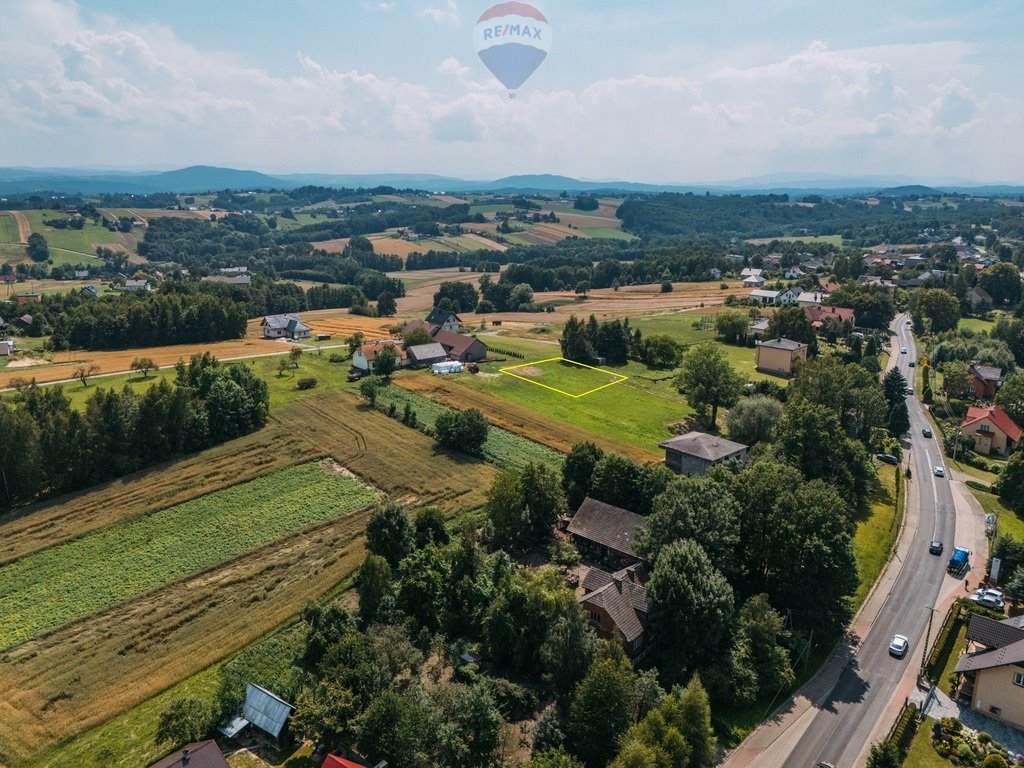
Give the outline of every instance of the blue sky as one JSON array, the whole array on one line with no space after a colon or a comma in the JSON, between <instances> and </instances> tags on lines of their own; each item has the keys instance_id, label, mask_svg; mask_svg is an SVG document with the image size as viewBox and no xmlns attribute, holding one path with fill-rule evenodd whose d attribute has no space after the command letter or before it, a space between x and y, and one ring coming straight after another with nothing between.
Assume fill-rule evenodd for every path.
<instances>
[{"instance_id":1,"label":"blue sky","mask_svg":"<svg viewBox=\"0 0 1024 768\"><path fill-rule=\"evenodd\" d=\"M1014 0L987 2L806 2L802 0L703 3L663 1L553 0L532 3L547 16L553 41L547 58L512 101L473 51L473 27L490 2L459 0L314 0L145 3L125 0L1 2L6 20L0 40L0 165L165 168L204 163L270 171L419 172L488 179L514 173L551 173L657 182L715 181L778 173L815 173L1024 182L1024 95L1018 51L1024 5Z\"/></svg>"}]
</instances>

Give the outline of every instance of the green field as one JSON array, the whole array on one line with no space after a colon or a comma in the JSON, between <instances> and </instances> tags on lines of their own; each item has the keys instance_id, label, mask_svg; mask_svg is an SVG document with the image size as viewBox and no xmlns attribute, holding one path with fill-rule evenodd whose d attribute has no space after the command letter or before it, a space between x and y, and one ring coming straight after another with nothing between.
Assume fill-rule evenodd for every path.
<instances>
[{"instance_id":1,"label":"green field","mask_svg":"<svg viewBox=\"0 0 1024 768\"><path fill-rule=\"evenodd\" d=\"M163 585L214 566L300 530L323 523L368 506L381 498L379 492L354 478L327 472L314 463L283 470L140 518L131 519L31 555L0 568L0 614L7 620L0 628L0 648L6 648L74 620L88 616Z\"/></svg>"},{"instance_id":2,"label":"green field","mask_svg":"<svg viewBox=\"0 0 1024 768\"><path fill-rule=\"evenodd\" d=\"M817 243L826 243L840 248L843 244L841 235L822 235L820 236L795 236L756 238L744 240L745 242L756 245L762 245L769 244L773 242L794 242Z\"/></svg>"},{"instance_id":3,"label":"green field","mask_svg":"<svg viewBox=\"0 0 1024 768\"><path fill-rule=\"evenodd\" d=\"M718 341L713 323L714 314L707 315L711 320L710 327L706 330L694 329L693 324L701 320L703 315L695 313L676 313L656 316L630 319L631 327L640 329L644 336L657 335L665 335L684 346L701 343L712 342L719 343L720 347L735 370L744 377L750 380L771 380L783 385L787 383L786 379L759 372L755 368L755 349L751 347L724 344Z\"/></svg>"},{"instance_id":4,"label":"green field","mask_svg":"<svg viewBox=\"0 0 1024 768\"><path fill-rule=\"evenodd\" d=\"M0 244L16 244L20 242L19 237L19 233L17 223L14 217L9 215L0 215Z\"/></svg>"},{"instance_id":5,"label":"green field","mask_svg":"<svg viewBox=\"0 0 1024 768\"><path fill-rule=\"evenodd\" d=\"M67 215L57 211L27 210L23 212L28 219L33 233L37 232L43 235L50 249L61 248L80 253L94 254L96 244L112 244L118 242L116 233L110 231L102 226L94 225L89 218L82 230L66 229L56 229L45 224L46 220L67 218ZM72 256L75 254L65 254L65 256ZM57 256L54 252L55 262Z\"/></svg>"},{"instance_id":6,"label":"green field","mask_svg":"<svg viewBox=\"0 0 1024 768\"><path fill-rule=\"evenodd\" d=\"M568 397L580 398L607 387L619 384L628 379L624 375L596 367L583 365L561 358L554 358L528 363L516 363L500 369L502 374L516 379Z\"/></svg>"},{"instance_id":7,"label":"green field","mask_svg":"<svg viewBox=\"0 0 1024 768\"><path fill-rule=\"evenodd\" d=\"M561 466L562 455L558 452L526 438L492 425L489 430L487 439L484 445L484 459L501 468L520 468L529 463L539 463L552 467ZM394 385L381 388L378 395L378 403L386 407L393 402L400 417L407 402L416 413L418 422L433 427L438 416L449 409L427 398Z\"/></svg>"},{"instance_id":8,"label":"green field","mask_svg":"<svg viewBox=\"0 0 1024 768\"><path fill-rule=\"evenodd\" d=\"M994 320L986 320L979 318L960 318L958 325L958 329L968 329L974 331L975 333L990 332L996 324Z\"/></svg>"},{"instance_id":9,"label":"green field","mask_svg":"<svg viewBox=\"0 0 1024 768\"><path fill-rule=\"evenodd\" d=\"M652 371L641 364L633 362L621 367L609 367L612 372L629 377L627 381L580 398L568 397L500 373L501 368L560 355L559 345L523 339L502 336L486 338L488 346L523 353L524 359L512 359L481 365L483 375L455 377L454 382L495 395L511 403L619 442L649 451L657 451L657 443L671 436L669 425L683 420L694 413L683 397L672 387L672 372Z\"/></svg>"},{"instance_id":10,"label":"green field","mask_svg":"<svg viewBox=\"0 0 1024 768\"><path fill-rule=\"evenodd\" d=\"M580 227L580 232L593 238L602 238L632 241L638 239L635 235L624 231L616 227Z\"/></svg>"},{"instance_id":11,"label":"green field","mask_svg":"<svg viewBox=\"0 0 1024 768\"><path fill-rule=\"evenodd\" d=\"M868 515L858 519L853 542L860 582L854 598L854 607L859 607L865 600L872 586L883 570L899 530L902 514L896 503L896 488L898 468L882 464L877 469L877 481L869 496L870 508Z\"/></svg>"}]
</instances>

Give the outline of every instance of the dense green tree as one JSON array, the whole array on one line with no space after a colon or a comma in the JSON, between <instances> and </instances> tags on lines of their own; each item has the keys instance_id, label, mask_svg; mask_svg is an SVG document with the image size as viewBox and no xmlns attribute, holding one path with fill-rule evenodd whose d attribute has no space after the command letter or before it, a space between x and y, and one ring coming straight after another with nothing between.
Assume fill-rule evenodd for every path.
<instances>
[{"instance_id":1,"label":"dense green tree","mask_svg":"<svg viewBox=\"0 0 1024 768\"><path fill-rule=\"evenodd\" d=\"M770 441L774 427L783 412L782 404L776 399L765 395L755 395L748 397L741 397L727 413L727 429L732 440L748 445Z\"/></svg>"},{"instance_id":2,"label":"dense green tree","mask_svg":"<svg viewBox=\"0 0 1024 768\"><path fill-rule=\"evenodd\" d=\"M586 364L591 364L595 361L596 353L594 344L588 336L586 324L574 316L570 316L563 329L560 341L562 356L567 359Z\"/></svg>"},{"instance_id":3,"label":"dense green tree","mask_svg":"<svg viewBox=\"0 0 1024 768\"><path fill-rule=\"evenodd\" d=\"M994 305L998 307L1017 304L1021 297L1021 280L1018 267L1010 263L1003 262L995 264L983 270L978 276L978 284L992 297Z\"/></svg>"},{"instance_id":4,"label":"dense green tree","mask_svg":"<svg viewBox=\"0 0 1024 768\"><path fill-rule=\"evenodd\" d=\"M1012 454L1000 473L995 488L1001 501L1019 515L1024 515L1024 451L1018 450Z\"/></svg>"},{"instance_id":5,"label":"dense green tree","mask_svg":"<svg viewBox=\"0 0 1024 768\"><path fill-rule=\"evenodd\" d=\"M771 316L765 334L767 338L785 338L807 344L809 348L809 354L813 356L817 353L817 337L814 329L801 307L790 306L780 308Z\"/></svg>"},{"instance_id":6,"label":"dense green tree","mask_svg":"<svg viewBox=\"0 0 1024 768\"><path fill-rule=\"evenodd\" d=\"M943 382L943 389L948 397L960 397L970 386L972 377L968 370L967 364L960 361L949 361L942 364Z\"/></svg>"},{"instance_id":7,"label":"dense green tree","mask_svg":"<svg viewBox=\"0 0 1024 768\"><path fill-rule=\"evenodd\" d=\"M372 552L368 552L361 566L357 588L359 599L359 613L364 620L371 621L377 616L382 600L392 593L392 571L386 559Z\"/></svg>"},{"instance_id":8,"label":"dense green tree","mask_svg":"<svg viewBox=\"0 0 1024 768\"><path fill-rule=\"evenodd\" d=\"M873 430L886 425L888 410L883 391L874 375L862 366L846 364L841 358L831 355L823 355L802 365L797 376L790 385L787 403L801 400L825 406L834 413L846 434L866 444L870 441Z\"/></svg>"},{"instance_id":9,"label":"dense green tree","mask_svg":"<svg viewBox=\"0 0 1024 768\"><path fill-rule=\"evenodd\" d=\"M442 307L442 302L448 302L452 307L451 311L468 313L473 311L479 301L479 294L476 288L469 282L442 282L433 296L434 306Z\"/></svg>"},{"instance_id":10,"label":"dense green tree","mask_svg":"<svg viewBox=\"0 0 1024 768\"><path fill-rule=\"evenodd\" d=\"M996 393L995 402L1018 424L1024 424L1024 371L1016 371L1004 377L1003 384Z\"/></svg>"},{"instance_id":11,"label":"dense green tree","mask_svg":"<svg viewBox=\"0 0 1024 768\"><path fill-rule=\"evenodd\" d=\"M886 287L848 282L830 294L827 303L832 306L853 308L855 312L858 326L867 328L886 329L896 314L892 290Z\"/></svg>"},{"instance_id":12,"label":"dense green tree","mask_svg":"<svg viewBox=\"0 0 1024 768\"><path fill-rule=\"evenodd\" d=\"M377 310L380 317L390 317L395 315L397 311L397 306L394 295L388 291L384 291L378 295L377 304Z\"/></svg>"},{"instance_id":13,"label":"dense green tree","mask_svg":"<svg viewBox=\"0 0 1024 768\"><path fill-rule=\"evenodd\" d=\"M602 768L615 751L618 739L629 727L633 718L632 699L634 674L629 662L618 645L609 643L605 645L576 689L570 706L569 733L573 750L588 768Z\"/></svg>"},{"instance_id":14,"label":"dense green tree","mask_svg":"<svg viewBox=\"0 0 1024 768\"><path fill-rule=\"evenodd\" d=\"M49 250L44 236L37 231L29 235L27 242L27 254L33 262L45 262L49 257Z\"/></svg>"},{"instance_id":15,"label":"dense green tree","mask_svg":"<svg viewBox=\"0 0 1024 768\"><path fill-rule=\"evenodd\" d=\"M568 510L575 511L590 492L594 470L597 464L604 455L604 451L594 443L588 441L574 444L564 460L562 466L561 486L566 497Z\"/></svg>"},{"instance_id":16,"label":"dense green tree","mask_svg":"<svg viewBox=\"0 0 1024 768\"><path fill-rule=\"evenodd\" d=\"M582 610L576 610L559 617L550 628L546 638L540 649L540 655L545 680L550 684L560 700L567 700L578 682L583 678L590 666L598 646L598 640Z\"/></svg>"},{"instance_id":17,"label":"dense green tree","mask_svg":"<svg viewBox=\"0 0 1024 768\"><path fill-rule=\"evenodd\" d=\"M400 693L391 688L376 697L357 721L357 742L361 753L371 758L371 762L386 760L392 765L419 768L428 764L425 755L430 713L422 697Z\"/></svg>"},{"instance_id":18,"label":"dense green tree","mask_svg":"<svg viewBox=\"0 0 1024 768\"><path fill-rule=\"evenodd\" d=\"M992 338L1004 342L1012 353L1016 364L1024 368L1024 319L1004 317L999 318L990 333ZM993 363L991 361L979 360L983 362ZM1003 365L1004 370L1008 366Z\"/></svg>"},{"instance_id":19,"label":"dense green tree","mask_svg":"<svg viewBox=\"0 0 1024 768\"><path fill-rule=\"evenodd\" d=\"M692 540L684 539L669 543L660 550L648 586L649 611L653 630L658 635L663 659L662 672L672 679L679 680L685 670L692 669L720 650L732 618L733 606L733 591L727 580L714 565L702 547ZM701 627L699 632L692 631L694 626Z\"/></svg>"},{"instance_id":20,"label":"dense green tree","mask_svg":"<svg viewBox=\"0 0 1024 768\"><path fill-rule=\"evenodd\" d=\"M357 711L355 698L351 691L334 681L324 680L311 687L304 688L299 694L296 700L296 708L289 721L292 731L301 738L325 745L330 749L339 748L353 737L352 727Z\"/></svg>"},{"instance_id":21,"label":"dense green tree","mask_svg":"<svg viewBox=\"0 0 1024 768\"><path fill-rule=\"evenodd\" d=\"M414 518L414 539L416 548L421 548L430 544L441 546L447 545L451 538L446 526L443 514L439 508L431 506L418 510Z\"/></svg>"},{"instance_id":22,"label":"dense green tree","mask_svg":"<svg viewBox=\"0 0 1024 768\"><path fill-rule=\"evenodd\" d=\"M909 432L911 426L908 408L905 400L900 400L890 409L889 414L888 426L890 435L894 437L899 437Z\"/></svg>"},{"instance_id":23,"label":"dense green tree","mask_svg":"<svg viewBox=\"0 0 1024 768\"><path fill-rule=\"evenodd\" d=\"M564 501L557 475L545 466L535 463L530 463L520 471L502 473L497 477L488 493L486 509L499 541L511 543L519 547L527 548L543 542L552 535L554 523L565 510Z\"/></svg>"},{"instance_id":24,"label":"dense green tree","mask_svg":"<svg viewBox=\"0 0 1024 768\"><path fill-rule=\"evenodd\" d=\"M728 343L736 343L743 340L748 326L748 318L744 313L738 310L731 310L727 309L720 312L716 315L715 320L716 332Z\"/></svg>"},{"instance_id":25,"label":"dense green tree","mask_svg":"<svg viewBox=\"0 0 1024 768\"><path fill-rule=\"evenodd\" d=\"M713 427L716 423L718 408L722 406L729 407L738 399L742 385L742 380L732 367L721 348L713 344L701 344L691 347L684 357L681 370L676 380L676 386L686 397L691 406L700 413L706 412L707 407L711 407L710 422Z\"/></svg>"},{"instance_id":26,"label":"dense green tree","mask_svg":"<svg viewBox=\"0 0 1024 768\"><path fill-rule=\"evenodd\" d=\"M872 745L869 752L867 763L867 768L899 768L902 764L898 750L895 744L889 741L884 741Z\"/></svg>"},{"instance_id":27,"label":"dense green tree","mask_svg":"<svg viewBox=\"0 0 1024 768\"><path fill-rule=\"evenodd\" d=\"M673 693L665 697L638 722L633 725L621 739L619 752L610 768L686 768L691 764L692 750L681 732L684 727L681 704L682 688L677 688Z\"/></svg>"},{"instance_id":28,"label":"dense green tree","mask_svg":"<svg viewBox=\"0 0 1024 768\"><path fill-rule=\"evenodd\" d=\"M882 385L884 393L890 412L896 403L905 401L905 391L908 386L907 381L898 367L894 365L886 374L883 379Z\"/></svg>"},{"instance_id":29,"label":"dense green tree","mask_svg":"<svg viewBox=\"0 0 1024 768\"><path fill-rule=\"evenodd\" d=\"M386 379L390 378L398 366L398 355L393 346L389 344L384 346L376 354L373 363L373 373Z\"/></svg>"},{"instance_id":30,"label":"dense green tree","mask_svg":"<svg viewBox=\"0 0 1024 768\"><path fill-rule=\"evenodd\" d=\"M684 688L679 698L680 717L679 717L681 734L691 749L688 768L713 768L717 762L716 754L717 742L712 725L710 701L698 675L694 675Z\"/></svg>"},{"instance_id":31,"label":"dense green tree","mask_svg":"<svg viewBox=\"0 0 1024 768\"><path fill-rule=\"evenodd\" d=\"M645 525L637 532L636 543L638 550L646 554L651 562L656 562L664 548L680 539L689 539L699 545L721 573L729 579L738 575L737 550L740 540L740 509L728 487L708 476L684 476L675 478L664 491L655 498L652 511Z\"/></svg>"},{"instance_id":32,"label":"dense green tree","mask_svg":"<svg viewBox=\"0 0 1024 768\"><path fill-rule=\"evenodd\" d=\"M212 711L207 703L197 698L186 697L174 699L159 713L155 738L157 744L171 744L176 747L201 740L207 734L212 722Z\"/></svg>"},{"instance_id":33,"label":"dense green tree","mask_svg":"<svg viewBox=\"0 0 1024 768\"><path fill-rule=\"evenodd\" d=\"M738 614L733 641L733 657L735 664L744 666L755 683L749 700L774 693L793 684L794 676L789 652L784 643L788 638L782 616L771 607L767 596L762 594L751 597L743 605Z\"/></svg>"},{"instance_id":34,"label":"dense green tree","mask_svg":"<svg viewBox=\"0 0 1024 768\"><path fill-rule=\"evenodd\" d=\"M409 347L433 343L434 339L429 332L422 328L416 328L403 338L403 347L408 349Z\"/></svg>"},{"instance_id":35,"label":"dense green tree","mask_svg":"<svg viewBox=\"0 0 1024 768\"><path fill-rule=\"evenodd\" d=\"M414 535L413 526L406 511L399 505L392 502L376 508L371 515L367 524L367 548L373 553L382 556L392 568L397 568L400 562L414 549Z\"/></svg>"},{"instance_id":36,"label":"dense green tree","mask_svg":"<svg viewBox=\"0 0 1024 768\"><path fill-rule=\"evenodd\" d=\"M447 410L438 416L435 421L434 430L438 443L444 447L474 456L482 456L484 443L486 442L490 426L480 411L474 408L461 411Z\"/></svg>"},{"instance_id":37,"label":"dense green tree","mask_svg":"<svg viewBox=\"0 0 1024 768\"><path fill-rule=\"evenodd\" d=\"M921 328L928 327L933 333L938 333L956 328L960 317L960 303L954 295L941 288L924 288L911 293L910 309L916 327ZM927 326L921 321L927 321Z\"/></svg>"},{"instance_id":38,"label":"dense green tree","mask_svg":"<svg viewBox=\"0 0 1024 768\"><path fill-rule=\"evenodd\" d=\"M680 356L680 346L668 335L652 335L643 340L642 360L648 367L656 369L672 369L678 365Z\"/></svg>"},{"instance_id":39,"label":"dense green tree","mask_svg":"<svg viewBox=\"0 0 1024 768\"><path fill-rule=\"evenodd\" d=\"M380 390L380 384L377 378L372 376L361 380L359 388L360 395L369 402L371 406L375 407Z\"/></svg>"},{"instance_id":40,"label":"dense green tree","mask_svg":"<svg viewBox=\"0 0 1024 768\"><path fill-rule=\"evenodd\" d=\"M433 632L439 631L443 620L444 592L449 580L449 565L440 550L432 545L413 551L402 560L399 566L397 604L405 613L414 618L419 626Z\"/></svg>"},{"instance_id":41,"label":"dense green tree","mask_svg":"<svg viewBox=\"0 0 1024 768\"><path fill-rule=\"evenodd\" d=\"M550 749L538 752L534 752L529 761L525 764L524 768L584 768L582 763L570 755L562 748Z\"/></svg>"}]
</instances>

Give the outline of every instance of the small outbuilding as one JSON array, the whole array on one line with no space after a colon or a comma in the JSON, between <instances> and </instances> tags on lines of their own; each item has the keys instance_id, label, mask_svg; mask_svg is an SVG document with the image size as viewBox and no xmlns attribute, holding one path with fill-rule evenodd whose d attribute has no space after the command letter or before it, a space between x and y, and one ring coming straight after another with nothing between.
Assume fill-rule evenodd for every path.
<instances>
[{"instance_id":1,"label":"small outbuilding","mask_svg":"<svg viewBox=\"0 0 1024 768\"><path fill-rule=\"evenodd\" d=\"M665 465L670 469L681 474L704 475L711 466L732 461L744 465L747 459L748 446L719 437L700 432L693 431L659 443L659 447L665 449Z\"/></svg>"},{"instance_id":2,"label":"small outbuilding","mask_svg":"<svg viewBox=\"0 0 1024 768\"><path fill-rule=\"evenodd\" d=\"M226 737L233 738L250 725L279 740L286 726L287 720L294 710L293 706L265 688L250 682L246 687L246 692L241 715L235 717L227 724L218 729Z\"/></svg>"}]
</instances>

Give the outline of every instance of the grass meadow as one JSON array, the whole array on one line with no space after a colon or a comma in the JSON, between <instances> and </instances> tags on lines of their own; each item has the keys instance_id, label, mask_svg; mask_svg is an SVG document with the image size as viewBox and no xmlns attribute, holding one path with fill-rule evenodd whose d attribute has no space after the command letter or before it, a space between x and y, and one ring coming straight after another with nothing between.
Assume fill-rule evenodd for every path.
<instances>
[{"instance_id":1,"label":"grass meadow","mask_svg":"<svg viewBox=\"0 0 1024 768\"><path fill-rule=\"evenodd\" d=\"M16 219L10 215L0 215L0 244L17 244L20 242L19 235L19 231Z\"/></svg>"},{"instance_id":2,"label":"grass meadow","mask_svg":"<svg viewBox=\"0 0 1024 768\"><path fill-rule=\"evenodd\" d=\"M197 573L300 530L312 527L374 503L381 498L379 492L354 478L326 471L314 463L277 472L188 502L108 527L18 560L0 568L0 614L8 618L0 629L0 648L8 648L61 625L92 614L186 576Z\"/></svg>"},{"instance_id":3,"label":"grass meadow","mask_svg":"<svg viewBox=\"0 0 1024 768\"><path fill-rule=\"evenodd\" d=\"M508 366L501 369L501 373L562 395L578 398L603 388L620 384L628 379L624 375L596 367L583 365L560 358Z\"/></svg>"},{"instance_id":4,"label":"grass meadow","mask_svg":"<svg viewBox=\"0 0 1024 768\"><path fill-rule=\"evenodd\" d=\"M68 229L57 229L47 225L47 220L67 218L67 215L58 211L26 210L24 212L30 224L33 233L37 232L43 235L50 249L59 248L90 255L94 254L96 245L113 244L118 243L117 233L112 232L100 225L95 225L88 218L82 230Z\"/></svg>"},{"instance_id":5,"label":"grass meadow","mask_svg":"<svg viewBox=\"0 0 1024 768\"><path fill-rule=\"evenodd\" d=\"M896 539L902 518L902 511L897 501L897 484L904 482L897 475L899 468L880 463L877 470L877 480L869 496L870 508L868 514L857 520L853 543L860 583L853 599L855 609L861 605L884 568Z\"/></svg>"}]
</instances>

